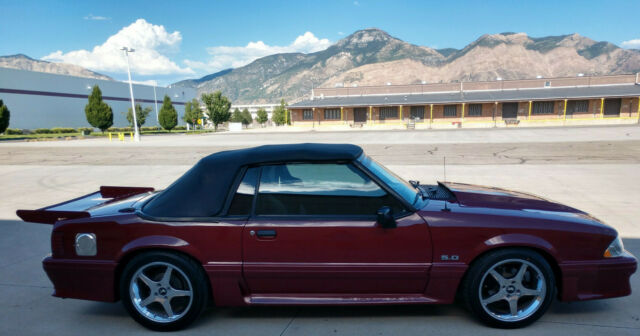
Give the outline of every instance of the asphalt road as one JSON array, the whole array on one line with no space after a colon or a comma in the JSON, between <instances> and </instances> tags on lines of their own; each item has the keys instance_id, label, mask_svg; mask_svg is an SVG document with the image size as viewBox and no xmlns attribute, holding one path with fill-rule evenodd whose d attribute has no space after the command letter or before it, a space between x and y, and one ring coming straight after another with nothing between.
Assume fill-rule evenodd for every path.
<instances>
[{"instance_id":1,"label":"asphalt road","mask_svg":"<svg viewBox=\"0 0 640 336\"><path fill-rule=\"evenodd\" d=\"M42 207L96 190L101 185L131 185L165 187L203 156L216 151L265 143L316 142L349 142L363 145L365 150L403 177L417 179L427 183L443 179L443 156L447 162L446 172L447 180L496 186L531 192L586 210L616 228L621 234L627 249L640 257L640 178L640 126L559 129L357 132L258 133L144 137L142 144L110 142L105 139L31 143L1 142L0 148L0 225L3 229L0 244L0 335L81 334L145 334L150 333L130 319L121 304L100 303L51 297L52 287L41 267L41 258L49 252L50 226L20 222L15 215L15 209ZM625 298L571 303L556 302L540 321L525 329L505 331L488 328L476 322L460 305L432 306L342 307L278 307L212 308L184 334L231 335L418 335L433 334L522 335L561 334L600 335L606 333L618 335L638 335L640 331L640 296L636 293ZM640 280L636 274L631 280L634 292L640 291Z\"/></svg>"}]
</instances>

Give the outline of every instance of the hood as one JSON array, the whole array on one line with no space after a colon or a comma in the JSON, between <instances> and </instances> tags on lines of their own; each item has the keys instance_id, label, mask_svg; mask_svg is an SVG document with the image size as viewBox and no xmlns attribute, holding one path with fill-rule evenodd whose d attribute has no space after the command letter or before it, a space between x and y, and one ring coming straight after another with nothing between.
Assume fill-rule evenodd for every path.
<instances>
[{"instance_id":1,"label":"hood","mask_svg":"<svg viewBox=\"0 0 640 336\"><path fill-rule=\"evenodd\" d=\"M492 208L516 210L531 210L557 212L565 212L585 214L585 213L577 209L530 194L491 187L473 185L460 183L440 182L440 184L444 186L453 193L458 203L462 206Z\"/></svg>"}]
</instances>

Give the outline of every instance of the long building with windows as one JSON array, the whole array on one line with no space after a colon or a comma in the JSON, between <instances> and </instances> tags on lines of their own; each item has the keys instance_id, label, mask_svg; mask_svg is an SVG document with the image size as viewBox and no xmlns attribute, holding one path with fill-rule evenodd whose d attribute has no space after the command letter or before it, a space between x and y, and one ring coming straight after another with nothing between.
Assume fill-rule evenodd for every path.
<instances>
[{"instance_id":1,"label":"long building with windows","mask_svg":"<svg viewBox=\"0 0 640 336\"><path fill-rule=\"evenodd\" d=\"M482 82L468 82L436 84L389 85L381 86L325 88L315 89L310 99L300 101L289 106L292 124L300 126L345 125L350 127L409 126L418 128L433 127L458 127L471 125L504 126L523 124L576 124L593 122L616 123L631 123L640 121L640 87L637 74L612 76L559 78Z\"/></svg>"}]
</instances>

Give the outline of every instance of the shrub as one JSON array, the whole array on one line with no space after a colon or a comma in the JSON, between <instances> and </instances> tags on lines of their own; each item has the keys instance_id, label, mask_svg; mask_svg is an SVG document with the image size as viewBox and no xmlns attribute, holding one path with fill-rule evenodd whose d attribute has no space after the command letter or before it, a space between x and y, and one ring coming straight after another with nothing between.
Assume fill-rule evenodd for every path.
<instances>
[{"instance_id":1,"label":"shrub","mask_svg":"<svg viewBox=\"0 0 640 336\"><path fill-rule=\"evenodd\" d=\"M141 127L140 131L158 131L162 130L161 127L155 126L144 126L146 127Z\"/></svg>"},{"instance_id":2,"label":"shrub","mask_svg":"<svg viewBox=\"0 0 640 336\"><path fill-rule=\"evenodd\" d=\"M45 128L39 128L32 131L36 134L50 134L52 133L51 129Z\"/></svg>"},{"instance_id":3,"label":"shrub","mask_svg":"<svg viewBox=\"0 0 640 336\"><path fill-rule=\"evenodd\" d=\"M13 129L9 128L5 130L5 134L8 135L20 135L24 134L23 130L21 129Z\"/></svg>"},{"instance_id":4,"label":"shrub","mask_svg":"<svg viewBox=\"0 0 640 336\"><path fill-rule=\"evenodd\" d=\"M73 128L69 128L57 127L51 129L51 133L61 134L70 133L74 133L77 131Z\"/></svg>"},{"instance_id":5,"label":"shrub","mask_svg":"<svg viewBox=\"0 0 640 336\"><path fill-rule=\"evenodd\" d=\"M179 130L183 131L181 130L186 130L186 126L177 126L173 129L175 130Z\"/></svg>"},{"instance_id":6,"label":"shrub","mask_svg":"<svg viewBox=\"0 0 640 336\"><path fill-rule=\"evenodd\" d=\"M82 133L82 134L87 135L91 134L94 130L93 128L89 127L82 127L77 129L77 132Z\"/></svg>"},{"instance_id":7,"label":"shrub","mask_svg":"<svg viewBox=\"0 0 640 336\"><path fill-rule=\"evenodd\" d=\"M133 130L132 128L128 127L111 127L106 130L108 132L132 132Z\"/></svg>"}]
</instances>

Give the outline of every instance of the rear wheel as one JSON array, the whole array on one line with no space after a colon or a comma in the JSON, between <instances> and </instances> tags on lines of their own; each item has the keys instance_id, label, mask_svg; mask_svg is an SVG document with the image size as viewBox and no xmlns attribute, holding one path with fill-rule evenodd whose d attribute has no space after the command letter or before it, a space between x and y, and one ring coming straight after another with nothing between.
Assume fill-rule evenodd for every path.
<instances>
[{"instance_id":1,"label":"rear wheel","mask_svg":"<svg viewBox=\"0 0 640 336\"><path fill-rule=\"evenodd\" d=\"M164 252L153 252L139 255L130 261L125 267L120 283L120 293L125 307L136 321L148 328L161 331L166 331L182 329L194 321L202 312L206 306L208 295L208 288L204 274L195 262L181 255Z\"/></svg>"},{"instance_id":2,"label":"rear wheel","mask_svg":"<svg viewBox=\"0 0 640 336\"><path fill-rule=\"evenodd\" d=\"M478 318L489 325L502 328L518 328L531 324L545 313L555 296L555 279L552 269L543 257L533 251L522 249L507 249L490 253L474 263L467 276L464 291L465 299L469 307Z\"/></svg>"}]
</instances>

